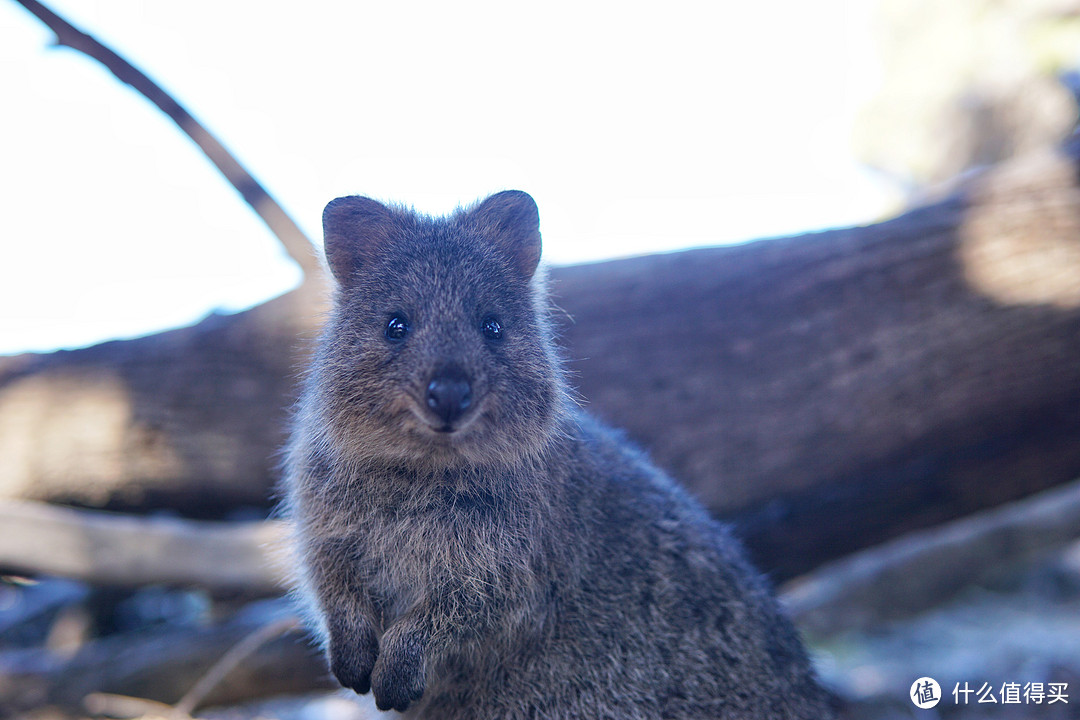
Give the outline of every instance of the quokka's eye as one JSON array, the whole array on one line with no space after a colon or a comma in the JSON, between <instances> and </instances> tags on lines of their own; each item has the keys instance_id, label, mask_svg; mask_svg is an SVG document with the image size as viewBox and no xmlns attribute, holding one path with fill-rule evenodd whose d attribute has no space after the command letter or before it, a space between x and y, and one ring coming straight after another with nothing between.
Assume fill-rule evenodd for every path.
<instances>
[{"instance_id":1,"label":"quokka's eye","mask_svg":"<svg viewBox=\"0 0 1080 720\"><path fill-rule=\"evenodd\" d=\"M491 340L501 340L503 336L503 328L497 319L491 316L487 316L481 323L481 329L485 337Z\"/></svg>"},{"instance_id":2,"label":"quokka's eye","mask_svg":"<svg viewBox=\"0 0 1080 720\"><path fill-rule=\"evenodd\" d=\"M403 341L411 329L408 320L405 316L399 314L391 317L385 329L385 335L388 340L398 342Z\"/></svg>"}]
</instances>

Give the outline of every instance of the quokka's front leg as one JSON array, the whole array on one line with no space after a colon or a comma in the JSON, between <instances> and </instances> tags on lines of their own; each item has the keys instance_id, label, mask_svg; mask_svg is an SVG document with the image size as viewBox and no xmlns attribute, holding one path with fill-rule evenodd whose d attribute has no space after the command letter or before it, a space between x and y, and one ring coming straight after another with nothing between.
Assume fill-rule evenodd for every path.
<instances>
[{"instance_id":1,"label":"quokka's front leg","mask_svg":"<svg viewBox=\"0 0 1080 720\"><path fill-rule=\"evenodd\" d=\"M332 672L342 686L349 688L360 694L366 694L371 688L371 676L379 655L379 642L377 633L371 621L364 617L348 610L340 610L326 616L329 635L327 646L328 661Z\"/></svg>"},{"instance_id":2,"label":"quokka's front leg","mask_svg":"<svg viewBox=\"0 0 1080 720\"><path fill-rule=\"evenodd\" d=\"M386 630L379 643L378 656L371 674L371 685L377 707L381 710L406 710L410 704L420 699L425 691L427 676L427 656L431 643L430 624L415 613L410 613Z\"/></svg>"},{"instance_id":3,"label":"quokka's front leg","mask_svg":"<svg viewBox=\"0 0 1080 720\"><path fill-rule=\"evenodd\" d=\"M341 685L362 695L371 689L371 676L379 654L379 633L378 616L363 583L360 562L351 548L353 543L346 539L332 539L314 544L309 550L307 584L323 617L326 630L325 647L330 669Z\"/></svg>"},{"instance_id":4,"label":"quokka's front leg","mask_svg":"<svg viewBox=\"0 0 1080 720\"><path fill-rule=\"evenodd\" d=\"M469 595L460 589L456 591L442 588L442 592L434 591L390 625L381 636L378 658L371 676L372 689L378 708L402 711L422 697L425 691L429 674L437 665L440 658L449 650L464 651L476 643L492 620L489 616L493 604L490 598Z\"/></svg>"}]
</instances>

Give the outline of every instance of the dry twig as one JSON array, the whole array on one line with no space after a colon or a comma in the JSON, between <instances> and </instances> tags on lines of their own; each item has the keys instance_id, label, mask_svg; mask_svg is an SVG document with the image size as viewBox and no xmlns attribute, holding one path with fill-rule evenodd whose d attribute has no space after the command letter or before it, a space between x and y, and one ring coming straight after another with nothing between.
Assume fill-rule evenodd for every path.
<instances>
[{"instance_id":1,"label":"dry twig","mask_svg":"<svg viewBox=\"0 0 1080 720\"><path fill-rule=\"evenodd\" d=\"M235 645L214 664L176 704L170 705L153 700L108 693L93 693L84 698L84 706L90 714L122 718L163 718L167 720L191 720L194 712L210 693L216 687L241 663L268 642L302 627L297 617L289 617L265 625L255 630Z\"/></svg>"}]
</instances>

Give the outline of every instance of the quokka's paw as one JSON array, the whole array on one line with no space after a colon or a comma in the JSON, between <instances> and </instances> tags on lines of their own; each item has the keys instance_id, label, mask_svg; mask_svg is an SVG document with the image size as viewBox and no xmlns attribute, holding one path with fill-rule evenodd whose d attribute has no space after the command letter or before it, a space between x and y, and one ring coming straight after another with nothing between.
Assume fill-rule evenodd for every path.
<instances>
[{"instance_id":1,"label":"quokka's paw","mask_svg":"<svg viewBox=\"0 0 1080 720\"><path fill-rule=\"evenodd\" d=\"M366 694L371 688L371 676L379 651L378 639L371 628L349 632L331 632L328 650L330 669L341 685L354 691L359 694Z\"/></svg>"},{"instance_id":2,"label":"quokka's paw","mask_svg":"<svg viewBox=\"0 0 1080 720\"><path fill-rule=\"evenodd\" d=\"M378 660L371 675L371 683L377 709L404 711L413 702L421 698L424 692L426 681L423 658L425 643L422 637L416 633L395 633L392 629L384 634Z\"/></svg>"}]
</instances>

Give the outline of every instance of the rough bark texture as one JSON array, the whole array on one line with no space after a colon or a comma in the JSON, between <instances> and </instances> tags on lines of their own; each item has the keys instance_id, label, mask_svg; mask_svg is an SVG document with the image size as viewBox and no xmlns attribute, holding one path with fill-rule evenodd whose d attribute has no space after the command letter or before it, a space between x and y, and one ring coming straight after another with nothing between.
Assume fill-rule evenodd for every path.
<instances>
[{"instance_id":1,"label":"rough bark texture","mask_svg":"<svg viewBox=\"0 0 1080 720\"><path fill-rule=\"evenodd\" d=\"M562 334L577 384L592 411L623 428L719 514L735 519L761 565L783 578L888 537L1010 500L1080 475L1080 203L1074 145L1058 155L1037 156L976 176L942 202L875 226L552 270L555 300L568 317ZM287 408L317 316L314 293L295 293L234 317L212 317L195 327L68 353L10 358L0 363L0 495L129 508L168 506L199 516L223 515L241 505L267 506Z\"/></svg>"},{"instance_id":2,"label":"rough bark texture","mask_svg":"<svg viewBox=\"0 0 1080 720\"><path fill-rule=\"evenodd\" d=\"M270 502L277 455L285 437L285 421L306 356L305 348L317 330L320 300L304 287L249 311L229 316L213 315L194 326L127 341L110 342L80 350L6 358L0 361L0 497L48 500L115 509L171 508L200 518L226 515L245 507L266 508Z\"/></svg>"},{"instance_id":3,"label":"rough bark texture","mask_svg":"<svg viewBox=\"0 0 1080 720\"><path fill-rule=\"evenodd\" d=\"M581 390L595 413L623 427L718 514L733 518L762 565L785 577L862 546L1080 477L1080 205L1073 147L1063 156L1037 156L979 177L943 201L877 225L725 248L707 249L564 269L555 274L557 302L574 319L564 333Z\"/></svg>"}]
</instances>

